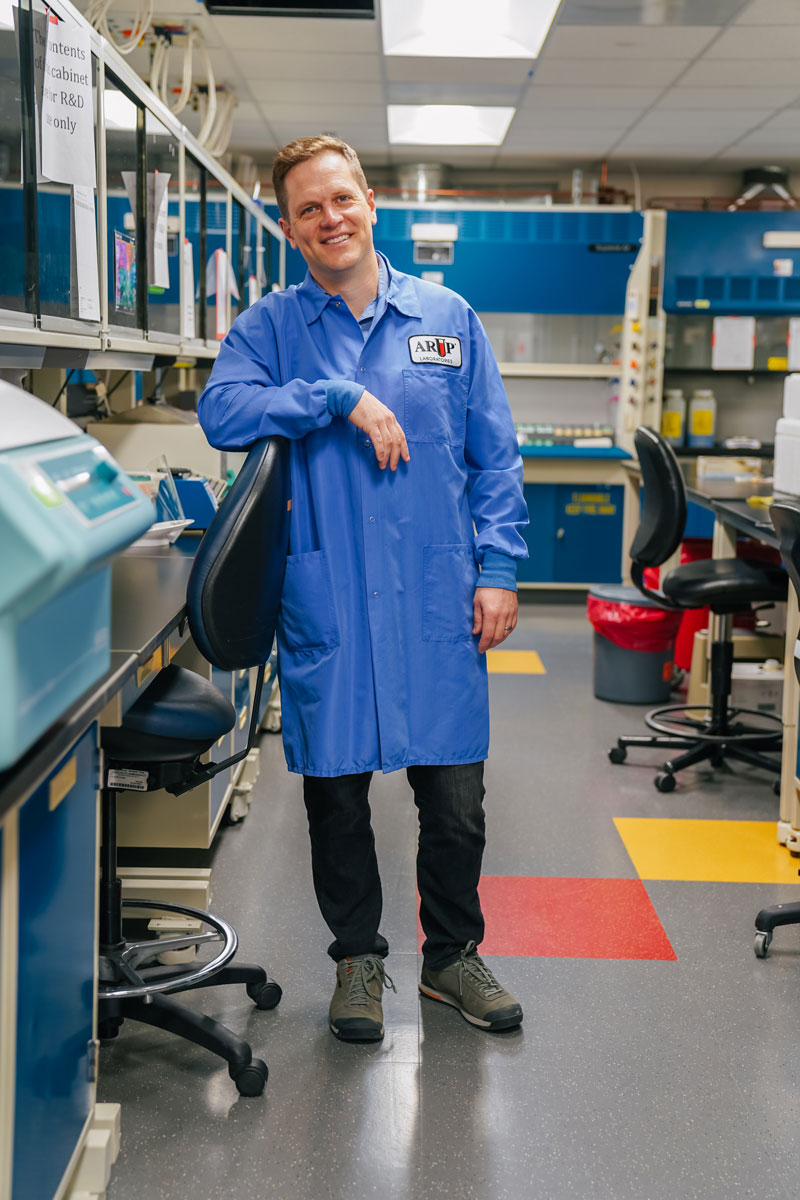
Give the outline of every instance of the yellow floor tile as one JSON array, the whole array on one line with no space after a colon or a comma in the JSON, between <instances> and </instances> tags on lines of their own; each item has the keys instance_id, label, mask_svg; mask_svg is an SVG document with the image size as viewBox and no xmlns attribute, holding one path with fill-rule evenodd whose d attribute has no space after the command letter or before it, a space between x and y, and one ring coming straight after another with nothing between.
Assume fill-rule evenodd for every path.
<instances>
[{"instance_id":1,"label":"yellow floor tile","mask_svg":"<svg viewBox=\"0 0 800 1200\"><path fill-rule=\"evenodd\" d=\"M615 820L615 824L641 880L798 883L798 863L776 839L776 821L700 820L628 818Z\"/></svg>"},{"instance_id":2,"label":"yellow floor tile","mask_svg":"<svg viewBox=\"0 0 800 1200\"><path fill-rule=\"evenodd\" d=\"M487 654L487 668L489 673L528 674L542 675L547 673L537 651L515 651L489 650Z\"/></svg>"}]
</instances>

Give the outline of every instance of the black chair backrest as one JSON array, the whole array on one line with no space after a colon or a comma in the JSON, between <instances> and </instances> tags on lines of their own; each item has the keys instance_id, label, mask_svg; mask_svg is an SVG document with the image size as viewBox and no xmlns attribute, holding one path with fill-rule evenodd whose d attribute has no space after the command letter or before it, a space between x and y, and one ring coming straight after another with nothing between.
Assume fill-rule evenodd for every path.
<instances>
[{"instance_id":1,"label":"black chair backrest","mask_svg":"<svg viewBox=\"0 0 800 1200\"><path fill-rule=\"evenodd\" d=\"M190 632L199 650L214 666L227 671L262 665L270 657L275 635L288 550L291 494L290 483L289 442L276 436L254 442L237 477L202 539L192 568L187 591L187 609Z\"/></svg>"},{"instance_id":2,"label":"black chair backrest","mask_svg":"<svg viewBox=\"0 0 800 1200\"><path fill-rule=\"evenodd\" d=\"M771 519L779 538L779 547L782 560L791 581L800 599L800 501L780 500L771 505L769 511Z\"/></svg>"},{"instance_id":3,"label":"black chair backrest","mask_svg":"<svg viewBox=\"0 0 800 1200\"><path fill-rule=\"evenodd\" d=\"M641 468L644 491L640 523L630 549L631 560L642 568L659 566L673 554L683 537L687 515L685 483L672 447L654 430L642 426L636 430L634 441Z\"/></svg>"}]
</instances>

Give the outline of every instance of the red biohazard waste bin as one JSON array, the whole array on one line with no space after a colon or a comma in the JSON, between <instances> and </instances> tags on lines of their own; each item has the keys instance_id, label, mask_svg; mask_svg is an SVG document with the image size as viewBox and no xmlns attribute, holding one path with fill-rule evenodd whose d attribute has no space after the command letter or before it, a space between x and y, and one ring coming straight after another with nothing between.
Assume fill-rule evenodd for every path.
<instances>
[{"instance_id":1,"label":"red biohazard waste bin","mask_svg":"<svg viewBox=\"0 0 800 1200\"><path fill-rule=\"evenodd\" d=\"M603 585L591 588L587 600L587 616L594 630L594 647L593 684L595 698L621 703L646 704L663 703L669 699L673 667L674 640L681 618L681 613L663 609L645 597L634 587L622 585Z\"/></svg>"}]
</instances>

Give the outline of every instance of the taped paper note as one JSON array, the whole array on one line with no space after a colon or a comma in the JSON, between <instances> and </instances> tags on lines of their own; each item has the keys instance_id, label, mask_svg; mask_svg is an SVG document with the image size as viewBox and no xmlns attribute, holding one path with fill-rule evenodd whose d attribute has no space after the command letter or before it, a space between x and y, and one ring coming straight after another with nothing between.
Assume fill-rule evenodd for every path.
<instances>
[{"instance_id":1,"label":"taped paper note","mask_svg":"<svg viewBox=\"0 0 800 1200\"><path fill-rule=\"evenodd\" d=\"M712 370L752 370L754 365L755 339L755 317L743 316L739 317L715 317L713 321L712 348Z\"/></svg>"},{"instance_id":2,"label":"taped paper note","mask_svg":"<svg viewBox=\"0 0 800 1200\"><path fill-rule=\"evenodd\" d=\"M195 294L193 256L193 249L190 240L185 238L183 248L183 337L192 339L196 337L195 320Z\"/></svg>"},{"instance_id":3,"label":"taped paper note","mask_svg":"<svg viewBox=\"0 0 800 1200\"><path fill-rule=\"evenodd\" d=\"M42 172L51 181L94 188L96 184L93 107L91 77L91 53L88 29L65 21L58 21L51 15L48 25L42 104Z\"/></svg>"},{"instance_id":4,"label":"taped paper note","mask_svg":"<svg viewBox=\"0 0 800 1200\"><path fill-rule=\"evenodd\" d=\"M78 308L78 318L96 321L100 320L99 288L94 193L92 188L73 185L73 213L75 244L75 262L77 278Z\"/></svg>"},{"instance_id":5,"label":"taped paper note","mask_svg":"<svg viewBox=\"0 0 800 1200\"><path fill-rule=\"evenodd\" d=\"M170 173L154 171L147 174L147 202L148 220L147 225L148 247L148 279L149 285L162 288L170 288L168 252L168 185L170 178Z\"/></svg>"}]
</instances>

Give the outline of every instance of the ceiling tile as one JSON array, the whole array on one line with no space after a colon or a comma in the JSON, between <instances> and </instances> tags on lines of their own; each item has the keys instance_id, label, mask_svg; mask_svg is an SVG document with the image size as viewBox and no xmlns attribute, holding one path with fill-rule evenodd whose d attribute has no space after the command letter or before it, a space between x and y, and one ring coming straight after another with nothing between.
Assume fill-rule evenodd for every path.
<instances>
[{"instance_id":1,"label":"ceiling tile","mask_svg":"<svg viewBox=\"0 0 800 1200\"><path fill-rule=\"evenodd\" d=\"M800 24L800 6L796 0L752 0L746 9L734 19L734 24L751 25L778 25Z\"/></svg>"},{"instance_id":2,"label":"ceiling tile","mask_svg":"<svg viewBox=\"0 0 800 1200\"><path fill-rule=\"evenodd\" d=\"M606 26L571 26L554 28L548 40L542 58L544 62L556 58L599 58L628 59L634 58L687 60L699 55L720 31L714 27L699 27L644 25L610 25Z\"/></svg>"},{"instance_id":3,"label":"ceiling tile","mask_svg":"<svg viewBox=\"0 0 800 1200\"><path fill-rule=\"evenodd\" d=\"M383 103L382 86L378 83L354 83L347 81L280 83L258 77L250 77L249 82L250 91L259 102L273 102L277 104L303 104L310 103L355 104L367 106Z\"/></svg>"},{"instance_id":4,"label":"ceiling tile","mask_svg":"<svg viewBox=\"0 0 800 1200\"><path fill-rule=\"evenodd\" d=\"M448 104L507 105L516 106L520 93L520 85L505 86L500 84L489 84L481 85L468 82L456 83L392 83L387 86L388 102L396 104Z\"/></svg>"},{"instance_id":5,"label":"ceiling tile","mask_svg":"<svg viewBox=\"0 0 800 1200\"><path fill-rule=\"evenodd\" d=\"M757 108L762 109L782 107L800 96L800 78L796 88L740 88L684 87L679 83L660 98L657 104L657 109L717 109L728 110Z\"/></svg>"},{"instance_id":6,"label":"ceiling tile","mask_svg":"<svg viewBox=\"0 0 800 1200\"><path fill-rule=\"evenodd\" d=\"M261 101L260 110L270 121L278 123L300 121L306 125L327 128L336 123L376 123L380 113L380 120L385 121L385 107L380 105L369 108L364 106L342 105L328 105L323 102L306 105L285 105Z\"/></svg>"},{"instance_id":7,"label":"ceiling tile","mask_svg":"<svg viewBox=\"0 0 800 1200\"><path fill-rule=\"evenodd\" d=\"M671 84L684 69L688 61L671 60L665 61L635 59L630 61L613 59L568 59L545 60L537 66L535 73L535 84L589 86L605 85L656 86L665 87Z\"/></svg>"},{"instance_id":8,"label":"ceiling tile","mask_svg":"<svg viewBox=\"0 0 800 1200\"><path fill-rule=\"evenodd\" d=\"M286 80L295 83L299 81L336 81L378 82L381 77L378 55L358 54L337 54L282 52L266 52L254 50L238 50L235 55L237 70L248 79L268 79L272 81Z\"/></svg>"},{"instance_id":9,"label":"ceiling tile","mask_svg":"<svg viewBox=\"0 0 800 1200\"><path fill-rule=\"evenodd\" d=\"M305 53L313 52L328 53L377 53L380 48L376 21L362 20L232 16L215 16L211 18L221 40L231 48L254 49L261 47L270 51L281 50ZM196 12L198 0L188 0Z\"/></svg>"},{"instance_id":10,"label":"ceiling tile","mask_svg":"<svg viewBox=\"0 0 800 1200\"><path fill-rule=\"evenodd\" d=\"M758 126L772 115L772 110L694 110L690 118L681 110L668 110L658 109L645 113L635 127L637 131L645 129L656 132L660 130L683 131L690 137L697 129L707 130L709 133L722 135L730 131L746 131Z\"/></svg>"},{"instance_id":11,"label":"ceiling tile","mask_svg":"<svg viewBox=\"0 0 800 1200\"><path fill-rule=\"evenodd\" d=\"M534 108L519 109L512 124L517 128L578 129L585 128L626 129L638 115L630 110L608 109L587 106L585 110L568 110L550 109L538 110Z\"/></svg>"},{"instance_id":12,"label":"ceiling tile","mask_svg":"<svg viewBox=\"0 0 800 1200\"><path fill-rule=\"evenodd\" d=\"M559 109L584 111L592 107L613 108L640 111L650 106L662 93L662 88L622 87L562 87L541 85L536 77L531 85L525 90L520 107L541 110Z\"/></svg>"},{"instance_id":13,"label":"ceiling tile","mask_svg":"<svg viewBox=\"0 0 800 1200\"><path fill-rule=\"evenodd\" d=\"M745 61L718 59L712 60L707 57L700 62L693 64L680 79L681 86L698 87L735 87L739 88L762 87L796 87L800 74L797 63L790 59L758 59L750 58Z\"/></svg>"},{"instance_id":14,"label":"ceiling tile","mask_svg":"<svg viewBox=\"0 0 800 1200\"><path fill-rule=\"evenodd\" d=\"M721 147L719 141L700 141L689 144L676 138L656 144L649 138L638 138L631 136L622 141L610 152L609 161L622 157L634 157L645 160L659 161L666 158L673 157L678 160L701 159L712 157L720 151Z\"/></svg>"},{"instance_id":15,"label":"ceiling tile","mask_svg":"<svg viewBox=\"0 0 800 1200\"><path fill-rule=\"evenodd\" d=\"M388 82L407 82L441 84L459 84L467 86L474 84L522 84L529 76L532 66L532 62L517 60L458 59L420 57L398 57L390 56L385 59Z\"/></svg>"},{"instance_id":16,"label":"ceiling tile","mask_svg":"<svg viewBox=\"0 0 800 1200\"><path fill-rule=\"evenodd\" d=\"M727 24L741 8L742 0L612 0L563 0L559 13L559 24L598 25L640 24L690 26L694 25L719 26ZM794 0L777 0L778 3L790 3Z\"/></svg>"},{"instance_id":17,"label":"ceiling tile","mask_svg":"<svg viewBox=\"0 0 800 1200\"><path fill-rule=\"evenodd\" d=\"M709 49L706 56L710 59L738 59L747 61L752 58L797 59L800 55L800 24L781 26L771 24L765 27L736 26L724 31Z\"/></svg>"}]
</instances>

